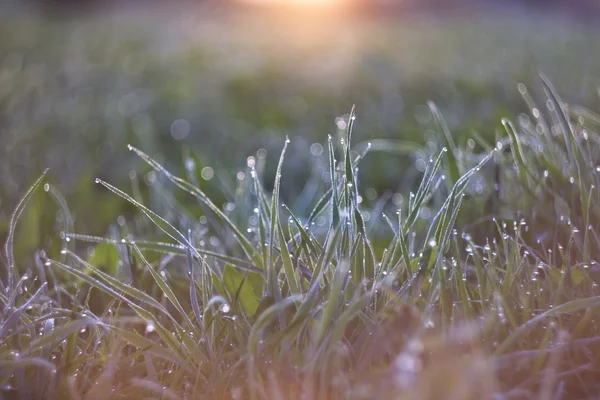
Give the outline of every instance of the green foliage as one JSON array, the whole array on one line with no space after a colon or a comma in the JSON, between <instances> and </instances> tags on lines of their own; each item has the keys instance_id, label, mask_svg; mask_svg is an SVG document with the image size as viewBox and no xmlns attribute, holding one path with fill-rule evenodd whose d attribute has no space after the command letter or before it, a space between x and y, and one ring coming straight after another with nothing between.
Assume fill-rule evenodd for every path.
<instances>
[{"instance_id":1,"label":"green foliage","mask_svg":"<svg viewBox=\"0 0 600 400\"><path fill-rule=\"evenodd\" d=\"M363 146L354 145L355 108L338 123L346 129L329 139L306 191L310 201L299 211L282 203L287 163L293 156L286 138L270 191L264 186L264 156L248 158L246 171L236 174L234 188L220 195L229 200L223 208L209 193L215 189L198 178L195 158L185 155L186 178L174 174L153 156L129 146L152 170L148 193L140 193L136 174L129 174L132 194L99 178L95 181L131 208L105 238L73 233L73 219L65 200L53 186L44 186L62 214L60 253L41 251L32 257L35 273L14 255L16 226L29 201L46 178L44 173L23 196L10 220L5 250L5 272L1 287L0 376L3 391L21 398L228 398L357 398L507 398L517 396L546 399L552 390L567 398L583 398L598 390L591 361L598 356L597 316L600 296L596 282L599 210L600 117L591 111L564 103L547 79L543 78L545 109L539 108L523 84L518 87L534 116L502 121L506 134L491 142L477 135L479 150L454 138L439 109L430 101L429 109L439 129L428 146L385 139ZM384 194L370 204L359 169L366 158L392 152L401 155L415 151L425 155L422 174L400 209L393 209ZM38 202L27 227L35 230L42 211ZM80 243L95 243L93 255L81 256ZM186 86L176 86L170 96L188 95ZM474 212L487 201L495 206ZM188 200L172 191L179 188Z\"/></svg>"}]
</instances>

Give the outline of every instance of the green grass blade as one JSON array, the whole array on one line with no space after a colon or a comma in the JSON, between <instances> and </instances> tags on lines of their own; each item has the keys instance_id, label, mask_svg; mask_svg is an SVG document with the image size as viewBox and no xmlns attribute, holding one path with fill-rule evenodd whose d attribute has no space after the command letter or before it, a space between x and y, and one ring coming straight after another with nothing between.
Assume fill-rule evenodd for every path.
<instances>
[{"instance_id":1,"label":"green grass blade","mask_svg":"<svg viewBox=\"0 0 600 400\"><path fill-rule=\"evenodd\" d=\"M6 286L9 290L13 290L14 282L19 277L15 266L14 253L14 236L17 223L28 202L44 179L49 170L47 168L33 184L19 201L10 218L9 227L7 237L5 244L5 251L7 274L7 282Z\"/></svg>"},{"instance_id":2,"label":"green grass blade","mask_svg":"<svg viewBox=\"0 0 600 400\"><path fill-rule=\"evenodd\" d=\"M155 270L146 259L140 249L134 243L130 243L135 250L138 255L141 259L143 263L147 268L154 280L162 292L175 308L191 329L195 329L197 334L196 326L193 323L189 317L187 312L183 308L180 303L175 294L171 288L167 283L163 277L157 272Z\"/></svg>"},{"instance_id":3,"label":"green grass blade","mask_svg":"<svg viewBox=\"0 0 600 400\"><path fill-rule=\"evenodd\" d=\"M211 210L214 213L234 232L236 239L248 257L254 260L258 265L256 266L262 266L262 259L256 259L256 254L254 250L254 247L238 228L201 190L188 182L180 178L175 176L168 171L161 165L149 156L140 150L130 145L127 147L141 158L152 167L164 175L177 186L195 197L206 204Z\"/></svg>"},{"instance_id":4,"label":"green grass blade","mask_svg":"<svg viewBox=\"0 0 600 400\"><path fill-rule=\"evenodd\" d=\"M273 255L277 234L276 230L279 223L279 196L281 177L281 172L286 151L290 140L286 138L284 146L282 150L276 172L271 204L270 227L268 253L266 269L267 269L267 284L265 288L269 294L274 296L276 302L281 301L281 290L278 281L278 272L275 263L273 259ZM285 247L285 242L280 245Z\"/></svg>"},{"instance_id":5,"label":"green grass blade","mask_svg":"<svg viewBox=\"0 0 600 400\"><path fill-rule=\"evenodd\" d=\"M284 271L290 292L293 295L301 295L301 290L299 284L296 278L297 273L295 273L291 258L280 222L278 222L278 233L279 241L281 249L281 255Z\"/></svg>"},{"instance_id":6,"label":"green grass blade","mask_svg":"<svg viewBox=\"0 0 600 400\"><path fill-rule=\"evenodd\" d=\"M118 279L113 277L90 264L74 253L67 251L67 253L76 260L90 272L96 276L100 281L92 278L83 280L101 290L109 290L109 294L118 291L129 296L137 301L141 304L147 304L162 312L162 313L169 316L169 312L164 308L162 304L146 293L132 286L122 282ZM81 277L83 273L84 275L89 276L89 275L81 271L73 269L73 271L77 271L77 275Z\"/></svg>"},{"instance_id":7,"label":"green grass blade","mask_svg":"<svg viewBox=\"0 0 600 400\"><path fill-rule=\"evenodd\" d=\"M137 207L159 228L170 237L182 245L188 247L193 251L195 256L199 257L199 255L194 247L188 242L187 238L167 221L163 218L136 200L119 189L102 180L97 177L96 182L102 185L120 197Z\"/></svg>"},{"instance_id":8,"label":"green grass blade","mask_svg":"<svg viewBox=\"0 0 600 400\"><path fill-rule=\"evenodd\" d=\"M344 284L350 269L350 264L349 260L342 260L337 266L334 277L331 283L328 297L323 308L320 322L318 328L316 338L316 344L319 345L323 340L330 326L333 322L334 313L336 309L342 293Z\"/></svg>"},{"instance_id":9,"label":"green grass blade","mask_svg":"<svg viewBox=\"0 0 600 400\"><path fill-rule=\"evenodd\" d=\"M35 340L30 344L27 352L32 353L37 350L47 346L51 348L58 344L74 333L79 332L82 328L94 325L105 325L100 321L87 318L82 319L78 319L70 321L56 328L50 333Z\"/></svg>"},{"instance_id":10,"label":"green grass blade","mask_svg":"<svg viewBox=\"0 0 600 400\"><path fill-rule=\"evenodd\" d=\"M586 310L600 305L600 297L588 297L590 298L576 299L560 305L546 311L529 320L514 331L498 346L494 353L496 355L500 355L507 352L510 349L522 339L534 328L541 322L550 317L565 314L576 312L582 310Z\"/></svg>"},{"instance_id":11,"label":"green grass blade","mask_svg":"<svg viewBox=\"0 0 600 400\"><path fill-rule=\"evenodd\" d=\"M21 317L29 308L40 296L45 290L47 286L47 283L43 283L38 289L25 303L11 313L9 314L8 318L5 319L0 327L0 342L4 340L4 336L7 331L14 328Z\"/></svg>"},{"instance_id":12,"label":"green grass blade","mask_svg":"<svg viewBox=\"0 0 600 400\"><path fill-rule=\"evenodd\" d=\"M336 178L336 165L335 154L333 144L333 140L330 135L328 138L328 149L330 169L330 175L332 194L332 226L337 227L340 222L340 214L338 206L339 202L338 197L336 186L337 179Z\"/></svg>"},{"instance_id":13,"label":"green grass blade","mask_svg":"<svg viewBox=\"0 0 600 400\"><path fill-rule=\"evenodd\" d=\"M189 247L184 245L162 242L133 239L133 242L137 245L140 250L149 251L165 254L175 254L183 256L187 256ZM195 248L194 255L196 252L202 256L212 257L226 263L231 264L237 268L244 270L248 270L262 274L263 270L253 267L251 261L208 250L199 248ZM72 233L67 233L66 236L71 240L77 240L92 243L107 243L116 245L121 244L130 245L130 241L122 239L121 240L97 236ZM188 237L189 244L191 242Z\"/></svg>"},{"instance_id":14,"label":"green grass blade","mask_svg":"<svg viewBox=\"0 0 600 400\"><path fill-rule=\"evenodd\" d=\"M436 123L441 130L445 146L448 150L448 170L450 179L449 184L453 184L457 182L460 177L460 170L456 156L458 149L455 144L447 124L441 113L433 101L428 101L427 104L431 112Z\"/></svg>"}]
</instances>

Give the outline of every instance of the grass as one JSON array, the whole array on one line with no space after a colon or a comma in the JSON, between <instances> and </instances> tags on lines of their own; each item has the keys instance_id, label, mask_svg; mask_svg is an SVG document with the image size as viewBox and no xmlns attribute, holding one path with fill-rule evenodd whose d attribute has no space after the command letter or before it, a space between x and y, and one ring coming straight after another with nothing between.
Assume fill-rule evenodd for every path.
<instances>
[{"instance_id":1,"label":"grass","mask_svg":"<svg viewBox=\"0 0 600 400\"><path fill-rule=\"evenodd\" d=\"M506 14L483 15L479 18L409 16L396 18L314 17L290 14L287 18L249 14L213 14L173 8L169 13L137 10L119 15L82 15L70 20L6 13L0 17L0 129L5 145L0 148L0 167L7 172L0 177L0 239L5 241L11 213L20 195L44 168L51 168L50 178L74 214L72 231L102 236L119 216L131 217L135 209L119 198L93 184L96 176L121 188L129 187L129 172L137 171L140 191L150 206L162 207L148 188L146 170L123 150L128 143L144 150L180 176L187 174L180 156L186 150L194 157L198 169L209 168L217 172L210 181L198 177L206 193L219 205L234 199L238 172L245 170L248 156L262 148L266 150L265 185L271 191L279 152L287 134L293 139L282 171L288 178L282 182L281 198L301 216L308 216L314 191L323 189L324 181L312 191L301 192L311 175L321 172L313 164L325 162L309 151L313 144L318 155L328 133L338 140L345 134L335 118L345 118L354 102L360 111L361 128L354 147L361 153L369 140L375 149L389 149L361 162L359 176L365 183L364 205L371 207L378 195L390 191L398 208L403 195L417 189L423 164L434 150L427 143L437 143L437 126L426 105L429 98L439 105L457 146L471 149L473 132L493 143L502 117L517 116L523 107L515 83L525 82L538 96L537 70L543 70L568 101L598 109L597 78L600 73L598 28L551 16ZM54 233L58 218L34 198L26 214L15 248L15 258L27 264L30 254L41 247L60 247L47 241ZM173 193L176 201L187 202L184 193ZM200 216L200 205L192 211Z\"/></svg>"},{"instance_id":2,"label":"grass","mask_svg":"<svg viewBox=\"0 0 600 400\"><path fill-rule=\"evenodd\" d=\"M131 175L131 190L121 189L99 178L95 182L134 208L129 220L123 217L106 238L72 233L71 215L55 186L40 177L23 198L10 221L1 298L3 307L0 349L2 395L7 398L143 398L360 399L375 398L430 399L594 398L600 390L597 383L599 357L597 264L599 203L600 116L584 108L564 103L547 78L542 78L541 108L523 84L518 87L532 115L502 121L504 129L492 142L478 135L475 147L455 143L442 114L432 102L429 109L439 129L434 145L420 149L428 155L418 185L395 214L377 204L365 206L366 193L358 171L363 162L394 143L385 140L356 151L355 109L342 121L347 128L343 137L328 137L318 170L306 185L317 187L311 211L300 215L280 201L290 143L285 141L272 185L264 181L265 161L260 154L247 158L247 169L238 178L233 200L220 208L204 190L197 160L188 152L183 177L175 176L140 148L128 147L153 170L152 198L139 191L136 173ZM60 251L49 249L34 254L35 269L27 270L13 260L13 236L26 202L37 196L52 196L64 213ZM171 190L181 190L199 204L180 201ZM325 174L329 187L318 190Z\"/></svg>"}]
</instances>

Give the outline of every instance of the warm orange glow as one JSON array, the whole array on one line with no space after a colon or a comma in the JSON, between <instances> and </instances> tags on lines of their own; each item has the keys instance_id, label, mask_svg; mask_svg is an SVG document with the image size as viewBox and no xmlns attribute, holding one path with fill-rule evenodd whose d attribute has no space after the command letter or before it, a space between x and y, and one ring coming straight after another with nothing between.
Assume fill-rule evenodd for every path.
<instances>
[{"instance_id":1,"label":"warm orange glow","mask_svg":"<svg viewBox=\"0 0 600 400\"><path fill-rule=\"evenodd\" d=\"M260 5L267 5L290 6L328 6L339 5L348 1L342 0L239 0L240 2L249 4Z\"/></svg>"}]
</instances>

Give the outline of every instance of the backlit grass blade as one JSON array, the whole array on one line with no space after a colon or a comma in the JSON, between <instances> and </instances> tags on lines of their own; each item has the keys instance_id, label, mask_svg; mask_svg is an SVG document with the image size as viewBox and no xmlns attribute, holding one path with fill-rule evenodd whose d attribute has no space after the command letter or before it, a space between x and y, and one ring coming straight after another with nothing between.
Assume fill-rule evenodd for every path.
<instances>
[{"instance_id":1,"label":"backlit grass blade","mask_svg":"<svg viewBox=\"0 0 600 400\"><path fill-rule=\"evenodd\" d=\"M37 299L44 291L46 289L47 283L43 283L38 289L25 303L15 310L10 313L7 319L5 319L0 327L0 343L4 338L4 336L9 329L14 329L17 323L21 317Z\"/></svg>"},{"instance_id":2,"label":"backlit grass blade","mask_svg":"<svg viewBox=\"0 0 600 400\"><path fill-rule=\"evenodd\" d=\"M108 285L101 282L78 270L60 262L51 259L47 261L52 265L56 266L77 277L117 299L121 300L134 310L140 317L147 321L151 321L156 331L170 348L175 349L175 348L179 349L181 346L180 342L176 339L174 334L162 326L153 314L132 301L120 292L114 289ZM176 320L168 313L166 314L176 326L178 325ZM180 357L184 357L183 353L180 353Z\"/></svg>"},{"instance_id":3,"label":"backlit grass blade","mask_svg":"<svg viewBox=\"0 0 600 400\"><path fill-rule=\"evenodd\" d=\"M374 139L365 144L364 142L358 144L357 146L358 148L365 147L369 147L370 143L370 151L377 152L382 152L408 156L413 155L418 151L423 151L423 146L419 143L407 140L378 139Z\"/></svg>"},{"instance_id":4,"label":"backlit grass blade","mask_svg":"<svg viewBox=\"0 0 600 400\"><path fill-rule=\"evenodd\" d=\"M287 137L279 160L276 172L272 196L270 221L269 242L267 264L267 281L266 288L267 292L274 296L276 302L281 301L281 292L278 280L278 273L273 258L273 253L277 236L276 230L279 223L279 196L281 177L281 172L287 146L290 140ZM285 246L285 242L280 245Z\"/></svg>"},{"instance_id":5,"label":"backlit grass blade","mask_svg":"<svg viewBox=\"0 0 600 400\"><path fill-rule=\"evenodd\" d=\"M76 254L69 251L66 252L76 260L90 272L96 276L103 282L102 285L106 285L106 288L112 290L118 290L136 300L141 304L147 304L155 308L164 314L169 316L169 312L165 309L161 303L143 291L125 283L118 279L104 272L85 261ZM92 281L87 281L94 286L96 280ZM78 271L80 273L84 272Z\"/></svg>"},{"instance_id":6,"label":"backlit grass blade","mask_svg":"<svg viewBox=\"0 0 600 400\"><path fill-rule=\"evenodd\" d=\"M579 147L571 123L570 124L568 113L563 102L551 83L543 74L539 74L547 94L552 102L554 102L556 114L558 118L560 126L564 136L565 144L569 158L576 168L579 178L581 174L580 157Z\"/></svg>"},{"instance_id":7,"label":"backlit grass blade","mask_svg":"<svg viewBox=\"0 0 600 400\"><path fill-rule=\"evenodd\" d=\"M7 272L7 282L5 286L11 291L13 288L15 279L18 279L18 274L14 262L14 236L17 223L28 202L44 179L49 170L47 168L38 179L33 184L19 201L10 218L8 228L8 232L5 244L5 252Z\"/></svg>"},{"instance_id":8,"label":"backlit grass blade","mask_svg":"<svg viewBox=\"0 0 600 400\"><path fill-rule=\"evenodd\" d=\"M442 132L442 136L446 147L449 150L447 154L448 158L448 167L450 182L452 184L456 182L460 177L460 171L456 155L458 151L446 122L436 105L432 101L428 101L427 103L435 121L439 128Z\"/></svg>"},{"instance_id":9,"label":"backlit grass blade","mask_svg":"<svg viewBox=\"0 0 600 400\"><path fill-rule=\"evenodd\" d=\"M296 226L300 234L301 239L306 245L310 251L313 255L317 255L322 252L322 248L318 242L312 238L310 231L302 226L301 222L287 206L283 205L283 206L290 215L290 217Z\"/></svg>"},{"instance_id":10,"label":"backlit grass blade","mask_svg":"<svg viewBox=\"0 0 600 400\"><path fill-rule=\"evenodd\" d=\"M355 182L353 176L353 167L350 153L351 145L351 139L355 118L355 106L353 105L350 113L347 127L346 138L344 145L344 165L345 169L344 180L344 193L346 200L346 214L347 218L351 217L350 211L353 198L353 193L355 193L355 189L353 186Z\"/></svg>"},{"instance_id":11,"label":"backlit grass blade","mask_svg":"<svg viewBox=\"0 0 600 400\"><path fill-rule=\"evenodd\" d=\"M336 187L336 181L337 183L336 174L336 163L332 137L330 135L328 138L328 149L329 159L330 175L332 194L332 226L337 227L340 222L340 215L338 205L338 195Z\"/></svg>"},{"instance_id":12,"label":"backlit grass blade","mask_svg":"<svg viewBox=\"0 0 600 400\"><path fill-rule=\"evenodd\" d=\"M54 185L46 184L43 189L50 194L53 199L56 203L62 213L64 222L64 227L63 232L71 232L74 228L74 224L73 217L69 208L67 204L67 200L64 196ZM62 248L64 249L69 247L69 242L65 240L62 244Z\"/></svg>"},{"instance_id":13,"label":"backlit grass blade","mask_svg":"<svg viewBox=\"0 0 600 400\"><path fill-rule=\"evenodd\" d=\"M539 178L530 169L525 162L523 150L521 146L521 141L517 132L514 126L511 121L507 119L502 120L503 125L511 140L511 146L515 162L520 179L523 183L528 183L528 177L530 177L536 181L539 181Z\"/></svg>"},{"instance_id":14,"label":"backlit grass blade","mask_svg":"<svg viewBox=\"0 0 600 400\"><path fill-rule=\"evenodd\" d=\"M281 249L281 254L282 262L288 285L289 288L292 295L300 295L301 291L300 287L298 283L290 255L284 235L280 222L278 222L278 236Z\"/></svg>"},{"instance_id":15,"label":"backlit grass blade","mask_svg":"<svg viewBox=\"0 0 600 400\"><path fill-rule=\"evenodd\" d=\"M168 171L160 164L152 158L140 150L130 145L127 147L136 154L156 170L160 172L164 175L177 186L183 190L189 193L206 204L211 210L214 213L234 232L235 238L241 246L247 256L257 262L260 267L262 264L262 260L256 259L256 254L254 250L254 247L238 228L227 216L224 212L219 209L206 195L206 194L199 189L188 182L172 174Z\"/></svg>"},{"instance_id":16,"label":"backlit grass blade","mask_svg":"<svg viewBox=\"0 0 600 400\"><path fill-rule=\"evenodd\" d=\"M339 228L329 232L326 244L326 248L321 254L314 271L310 284L309 289L301 305L296 312L292 320L292 324L307 317L310 313L316 303L319 294L322 289L321 282L325 269L325 267L331 263L341 232Z\"/></svg>"},{"instance_id":17,"label":"backlit grass blade","mask_svg":"<svg viewBox=\"0 0 600 400\"><path fill-rule=\"evenodd\" d=\"M187 238L166 220L139 202L117 188L102 180L97 178L95 182L102 185L125 200L137 207L159 228L170 237L182 245L190 248L194 253L194 255L199 257L199 254L193 246L188 242Z\"/></svg>"},{"instance_id":18,"label":"backlit grass blade","mask_svg":"<svg viewBox=\"0 0 600 400\"><path fill-rule=\"evenodd\" d=\"M183 256L187 255L189 247L185 245L161 242L134 239L132 240L140 250L149 251L165 254L175 254ZM251 261L196 247L194 251L202 256L213 257L219 260L232 265L240 269L263 274L263 271L253 266ZM72 233L66 233L66 237L72 240L78 240L91 243L107 243L116 245L121 244L130 245L130 240L121 240L97 236L87 235ZM189 237L187 242L191 243Z\"/></svg>"},{"instance_id":19,"label":"backlit grass blade","mask_svg":"<svg viewBox=\"0 0 600 400\"><path fill-rule=\"evenodd\" d=\"M362 260L364 277L367 279L372 280L375 278L375 255L373 247L371 242L368 237L367 233L367 229L362 216L360 212L356 206L355 211L355 219L359 232L362 237L362 244L363 248L362 250L363 258Z\"/></svg>"},{"instance_id":20,"label":"backlit grass blade","mask_svg":"<svg viewBox=\"0 0 600 400\"><path fill-rule=\"evenodd\" d=\"M195 272L195 268L193 255L190 249L188 247L186 261L187 259L189 277L190 281L190 301L198 326L202 327L203 323L202 320L202 316L200 312L197 293L196 285ZM188 239L191 243L191 229L188 233Z\"/></svg>"},{"instance_id":21,"label":"backlit grass blade","mask_svg":"<svg viewBox=\"0 0 600 400\"><path fill-rule=\"evenodd\" d=\"M330 187L325 193L317 202L315 206L311 212L307 220L307 224L310 225L310 224L325 208L329 202L331 198L333 193L333 189Z\"/></svg>"},{"instance_id":22,"label":"backlit grass blade","mask_svg":"<svg viewBox=\"0 0 600 400\"><path fill-rule=\"evenodd\" d=\"M440 167L443 156L448 150L444 148L437 158L431 170L428 169L415 195L410 200L408 214L406 221L404 225L402 234L406 235L417 219L423 204L425 204L431 195L429 190L433 185L437 172Z\"/></svg>"}]
</instances>

